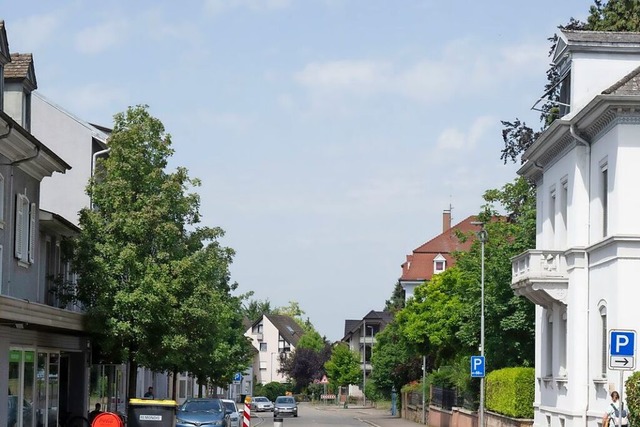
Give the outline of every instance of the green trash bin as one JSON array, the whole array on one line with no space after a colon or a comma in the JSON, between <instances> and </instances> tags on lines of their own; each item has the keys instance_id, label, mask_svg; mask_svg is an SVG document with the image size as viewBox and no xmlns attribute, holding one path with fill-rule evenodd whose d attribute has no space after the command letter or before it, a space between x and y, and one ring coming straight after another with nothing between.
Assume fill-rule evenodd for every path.
<instances>
[{"instance_id":1,"label":"green trash bin","mask_svg":"<svg viewBox=\"0 0 640 427\"><path fill-rule=\"evenodd\" d=\"M173 427L176 425L175 418L177 402L173 400L132 399L129 402L127 416L127 427Z\"/></svg>"}]
</instances>

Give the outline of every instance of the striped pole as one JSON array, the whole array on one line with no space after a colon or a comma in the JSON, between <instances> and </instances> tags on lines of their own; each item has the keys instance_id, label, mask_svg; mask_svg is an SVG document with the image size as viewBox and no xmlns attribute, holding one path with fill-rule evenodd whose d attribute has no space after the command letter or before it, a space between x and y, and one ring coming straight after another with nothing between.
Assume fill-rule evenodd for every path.
<instances>
[{"instance_id":1,"label":"striped pole","mask_svg":"<svg viewBox=\"0 0 640 427\"><path fill-rule=\"evenodd\" d=\"M243 417L243 427L250 427L251 423L250 422L251 415L250 414L250 406L249 404L245 404L244 406Z\"/></svg>"}]
</instances>

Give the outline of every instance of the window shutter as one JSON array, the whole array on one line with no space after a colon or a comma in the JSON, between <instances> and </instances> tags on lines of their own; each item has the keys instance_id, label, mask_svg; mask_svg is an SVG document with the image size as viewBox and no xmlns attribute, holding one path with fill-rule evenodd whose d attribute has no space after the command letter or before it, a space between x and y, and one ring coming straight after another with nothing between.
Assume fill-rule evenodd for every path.
<instances>
[{"instance_id":1,"label":"window shutter","mask_svg":"<svg viewBox=\"0 0 640 427\"><path fill-rule=\"evenodd\" d=\"M37 212L35 203L31 203L30 207L29 230L28 251L29 259L29 263L33 264L35 259L35 241L37 232L36 227L36 212Z\"/></svg>"},{"instance_id":2,"label":"window shutter","mask_svg":"<svg viewBox=\"0 0 640 427\"><path fill-rule=\"evenodd\" d=\"M15 241L15 258L21 259L24 251L22 238L23 234L23 220L22 222L23 208L22 198L20 194L16 194L16 203L15 207L16 211L15 218L15 231L14 235Z\"/></svg>"}]
</instances>

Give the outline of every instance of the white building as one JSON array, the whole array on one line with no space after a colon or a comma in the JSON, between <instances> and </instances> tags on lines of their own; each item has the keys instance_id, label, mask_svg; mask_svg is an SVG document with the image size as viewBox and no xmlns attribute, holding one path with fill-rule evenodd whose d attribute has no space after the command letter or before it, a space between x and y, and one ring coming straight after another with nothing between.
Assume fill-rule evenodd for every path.
<instances>
[{"instance_id":1,"label":"white building","mask_svg":"<svg viewBox=\"0 0 640 427\"><path fill-rule=\"evenodd\" d=\"M637 330L640 326L640 313L637 302L640 292L636 276L640 269L640 194L637 187L640 183L640 33L631 33L563 31L553 57L561 76L561 118L555 121L524 154L525 163L518 173L535 182L537 190L536 248L513 258L512 289L536 304L535 426L598 426L608 404L610 390L621 390L620 371L611 369L607 336L611 329ZM626 379L630 372L622 371Z\"/></svg>"}]
</instances>

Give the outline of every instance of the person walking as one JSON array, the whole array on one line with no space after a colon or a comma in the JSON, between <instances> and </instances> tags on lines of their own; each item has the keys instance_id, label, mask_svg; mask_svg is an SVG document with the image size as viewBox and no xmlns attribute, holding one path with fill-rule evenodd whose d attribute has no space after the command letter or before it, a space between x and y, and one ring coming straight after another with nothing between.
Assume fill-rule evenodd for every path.
<instances>
[{"instance_id":1,"label":"person walking","mask_svg":"<svg viewBox=\"0 0 640 427\"><path fill-rule=\"evenodd\" d=\"M608 406L603 417L602 427L617 427L620 420L620 418L622 422L620 427L624 427L628 426L627 411L624 406L624 403L620 401L620 397L618 391L612 391L611 396L611 402Z\"/></svg>"}]
</instances>

